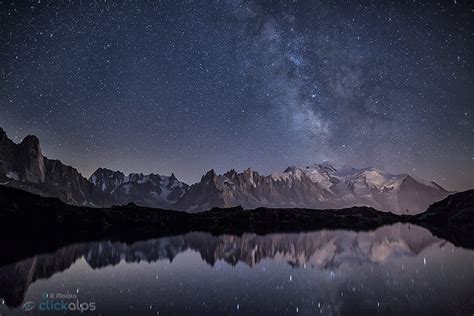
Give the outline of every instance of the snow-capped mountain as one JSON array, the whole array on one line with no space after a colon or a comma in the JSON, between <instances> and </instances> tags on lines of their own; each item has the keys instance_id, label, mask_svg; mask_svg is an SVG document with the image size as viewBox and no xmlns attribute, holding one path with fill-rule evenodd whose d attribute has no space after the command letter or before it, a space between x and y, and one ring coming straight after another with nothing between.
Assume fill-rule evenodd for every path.
<instances>
[{"instance_id":1,"label":"snow-capped mountain","mask_svg":"<svg viewBox=\"0 0 474 316\"><path fill-rule=\"evenodd\" d=\"M201 181L191 186L177 180L175 176L132 174L126 176L121 172L100 168L87 180L75 168L63 164L58 160L52 160L43 156L38 138L30 134L19 145L10 140L0 127L0 184L15 187L45 196L57 197L69 204L92 206L107 206L125 204L131 202L145 206L192 211L206 210L213 207L229 207L241 205L245 208L270 207L303 208L341 208L355 206L370 206L382 211L414 214L425 210L431 203L441 200L450 193L436 183L424 181L407 174L392 174L373 168L356 169L352 168L338 168L328 163L318 164L306 167L290 167L282 172L275 172L269 175L262 175L253 170L248 169L241 173L231 170L222 175L218 175L212 170L202 177Z\"/></svg>"},{"instance_id":2,"label":"snow-capped mountain","mask_svg":"<svg viewBox=\"0 0 474 316\"><path fill-rule=\"evenodd\" d=\"M352 168L336 168L328 163L324 163L306 167L290 167L281 173L276 172L266 176L261 175L249 169L240 174L233 170L219 176L212 170L205 175L198 184L192 185L190 190L176 203L175 208L191 211L205 210L214 207L228 207L241 205L245 208L266 207L340 208L355 206L370 206L383 211L391 211L395 213L418 213L424 211L430 204L447 196L449 192L434 182L430 183L405 174L396 175L373 168L356 169Z\"/></svg>"},{"instance_id":3,"label":"snow-capped mountain","mask_svg":"<svg viewBox=\"0 0 474 316\"><path fill-rule=\"evenodd\" d=\"M17 144L8 138L4 130L0 128L0 184L6 185L22 189L34 193L50 197L57 197L66 203L75 205L98 206L107 205L111 204L110 198L99 191L95 190L94 186L73 167L65 165L58 160L53 160L49 159L42 154L40 143L37 137L32 135L26 136L21 143Z\"/></svg>"},{"instance_id":4,"label":"snow-capped mountain","mask_svg":"<svg viewBox=\"0 0 474 316\"><path fill-rule=\"evenodd\" d=\"M176 203L175 208L190 211L197 211L209 209L213 207L228 207L241 205L245 208L268 207L307 207L310 205L313 207L324 207L326 201L331 198L331 194L318 184L313 182L305 173L298 169L294 170L289 167L285 172L262 177L258 172L248 169L241 173L231 170L223 175L218 175L212 170L203 176L200 182L191 186L188 192Z\"/></svg>"},{"instance_id":5,"label":"snow-capped mountain","mask_svg":"<svg viewBox=\"0 0 474 316\"><path fill-rule=\"evenodd\" d=\"M322 183L328 191L334 194L335 200L337 207L359 206L363 205L370 206L383 211L391 211L395 213L404 213L408 210L411 214L422 212L432 203L442 199L447 196L449 192L434 182L425 181L406 174L393 174L374 168L365 168L361 169L351 168L338 168L338 169L327 163L301 168L315 183Z\"/></svg>"},{"instance_id":6,"label":"snow-capped mountain","mask_svg":"<svg viewBox=\"0 0 474 316\"><path fill-rule=\"evenodd\" d=\"M174 203L188 190L189 186L182 182L178 181L174 174L170 176L164 176L156 174L145 175L141 173L133 173L126 176L124 173L103 168L98 168L91 176L89 180L97 189L112 196L116 204L125 204L132 202L138 205L160 208L167 208Z\"/></svg>"}]
</instances>

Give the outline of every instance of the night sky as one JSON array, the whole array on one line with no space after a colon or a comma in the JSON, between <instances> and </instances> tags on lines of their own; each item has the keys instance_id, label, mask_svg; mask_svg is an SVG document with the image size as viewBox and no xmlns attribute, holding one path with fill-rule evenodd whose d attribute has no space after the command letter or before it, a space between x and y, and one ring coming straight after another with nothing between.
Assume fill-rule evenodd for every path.
<instances>
[{"instance_id":1,"label":"night sky","mask_svg":"<svg viewBox=\"0 0 474 316\"><path fill-rule=\"evenodd\" d=\"M0 124L17 143L29 133L40 138L45 155L75 166L87 177L99 166L133 172L175 173L179 179L193 184L211 167L221 173L234 167L238 172L250 166L264 174L283 170L290 165L308 165L327 160L339 165L362 167L372 166L396 173L405 172L436 181L449 189L460 190L474 187L474 76L473 61L474 51L473 4L468 1L414 1L392 4L387 1L360 4L355 1L163 1L74 2L41 0L24 4L0 1Z\"/></svg>"}]
</instances>

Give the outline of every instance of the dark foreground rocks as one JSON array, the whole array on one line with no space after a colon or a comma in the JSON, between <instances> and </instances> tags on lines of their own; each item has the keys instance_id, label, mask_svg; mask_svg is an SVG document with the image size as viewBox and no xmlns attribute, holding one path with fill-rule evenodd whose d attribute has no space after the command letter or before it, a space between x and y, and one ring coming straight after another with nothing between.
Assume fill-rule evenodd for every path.
<instances>
[{"instance_id":1,"label":"dark foreground rocks","mask_svg":"<svg viewBox=\"0 0 474 316\"><path fill-rule=\"evenodd\" d=\"M70 243L98 240L118 240L127 242L164 236L183 234L194 231L208 232L215 235L252 233L263 234L283 232L300 232L326 229L371 230L398 222L410 222L427 228L434 234L463 247L474 248L474 237L472 231L474 220L474 190L467 191L451 195L444 200L434 204L423 213L415 216L393 214L389 212L382 212L366 207L354 207L345 209L329 210L259 208L252 210L245 210L240 207L213 210L192 214L178 211L148 208L129 204L125 206L106 208L79 207L68 205L55 198L47 198L9 187L0 186L0 246L3 247L2 261L11 261L33 252L53 250Z\"/></svg>"}]
</instances>

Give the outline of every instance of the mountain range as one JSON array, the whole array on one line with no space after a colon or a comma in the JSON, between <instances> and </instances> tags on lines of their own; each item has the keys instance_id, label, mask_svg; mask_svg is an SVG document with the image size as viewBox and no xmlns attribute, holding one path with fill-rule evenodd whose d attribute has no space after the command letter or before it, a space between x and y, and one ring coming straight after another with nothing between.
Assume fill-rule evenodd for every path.
<instances>
[{"instance_id":1,"label":"mountain range","mask_svg":"<svg viewBox=\"0 0 474 316\"><path fill-rule=\"evenodd\" d=\"M153 174L145 175L141 173L133 173L126 176L123 172L100 168L93 173L89 179L96 189L112 197L116 204L125 204L132 202L138 205L147 206L157 208L164 208L169 207L175 203L188 191L189 187L186 183L179 181L172 173L170 177L157 174Z\"/></svg>"},{"instance_id":2,"label":"mountain range","mask_svg":"<svg viewBox=\"0 0 474 316\"><path fill-rule=\"evenodd\" d=\"M42 154L40 143L37 137L29 135L23 139L21 143L17 144L8 138L4 130L0 128L0 182L1 184L22 189L27 191L45 196L56 197L69 204L89 206L110 204L115 202L109 196L96 189L94 185L80 174L75 168L65 165L61 161L49 159Z\"/></svg>"},{"instance_id":3,"label":"mountain range","mask_svg":"<svg viewBox=\"0 0 474 316\"><path fill-rule=\"evenodd\" d=\"M354 206L370 206L382 211L390 211L398 214L405 213L408 209L411 214L422 212L433 202L443 199L450 192L435 183L421 180L407 174L394 175L374 168L357 169L353 168L336 168L328 162L305 167L290 167L282 172L275 172L267 176L261 175L254 170L248 169L241 173L232 170L222 175L218 175L212 170L202 177L201 181L191 186L188 192L174 205L178 209L192 211L200 211L216 207L229 207L241 205L245 208L268 207L307 208L342 208Z\"/></svg>"},{"instance_id":4,"label":"mountain range","mask_svg":"<svg viewBox=\"0 0 474 316\"><path fill-rule=\"evenodd\" d=\"M275 172L269 175L262 175L251 168L239 173L233 169L220 176L213 169L206 173L199 182L190 186L178 180L173 173L169 176L135 173L127 175L119 171L99 168L87 179L72 167L46 157L42 153L38 137L29 135L19 145L9 139L4 131L0 127L0 184L18 188L48 197L57 197L66 203L74 205L103 207L133 203L143 206L181 210L192 212L203 211L215 207L226 208L240 205L246 208L269 207L300 208L342 208L354 206L370 206L382 211L389 211L400 214L415 214L424 211L429 205L446 197L450 192L434 182L428 182L407 174L396 175L373 168L339 168L327 162L305 167L292 166L281 172Z\"/></svg>"}]
</instances>

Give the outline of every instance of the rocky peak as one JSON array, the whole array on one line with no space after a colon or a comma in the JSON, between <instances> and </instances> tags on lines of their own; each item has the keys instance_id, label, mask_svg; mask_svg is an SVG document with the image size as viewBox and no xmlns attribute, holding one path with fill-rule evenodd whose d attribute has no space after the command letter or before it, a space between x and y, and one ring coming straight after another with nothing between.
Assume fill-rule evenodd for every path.
<instances>
[{"instance_id":1,"label":"rocky peak","mask_svg":"<svg viewBox=\"0 0 474 316\"><path fill-rule=\"evenodd\" d=\"M112 191L120 184L124 181L125 176L122 172L118 171L114 171L106 168L99 168L90 176L89 181L101 191L110 193Z\"/></svg>"},{"instance_id":2,"label":"rocky peak","mask_svg":"<svg viewBox=\"0 0 474 316\"><path fill-rule=\"evenodd\" d=\"M211 169L202 177L201 182L209 183L217 178L217 174L215 173L214 169Z\"/></svg>"},{"instance_id":3,"label":"rocky peak","mask_svg":"<svg viewBox=\"0 0 474 316\"><path fill-rule=\"evenodd\" d=\"M283 173L277 174L277 177L275 178L284 179L296 179L301 180L306 177L305 173L303 171L300 167L293 166L289 166L291 167L286 168Z\"/></svg>"},{"instance_id":4,"label":"rocky peak","mask_svg":"<svg viewBox=\"0 0 474 316\"><path fill-rule=\"evenodd\" d=\"M8 139L6 132L0 127L0 142L2 142L6 139Z\"/></svg>"},{"instance_id":5,"label":"rocky peak","mask_svg":"<svg viewBox=\"0 0 474 316\"><path fill-rule=\"evenodd\" d=\"M326 170L332 172L338 171L337 170L331 162L325 161L324 162L316 165L320 169Z\"/></svg>"},{"instance_id":6,"label":"rocky peak","mask_svg":"<svg viewBox=\"0 0 474 316\"><path fill-rule=\"evenodd\" d=\"M27 135L20 144L19 147L21 153L27 156L34 158L42 157L41 149L40 145L39 140L36 136L31 135Z\"/></svg>"},{"instance_id":7,"label":"rocky peak","mask_svg":"<svg viewBox=\"0 0 474 316\"><path fill-rule=\"evenodd\" d=\"M28 191L45 196L56 197L69 204L98 206L110 203L106 197L99 192L74 168L63 164L58 160L52 160L44 157L42 153L39 139L35 136L29 135L24 138L21 143L17 144L8 138L4 130L0 128L0 177L4 177L8 179L6 185Z\"/></svg>"},{"instance_id":8,"label":"rocky peak","mask_svg":"<svg viewBox=\"0 0 474 316\"><path fill-rule=\"evenodd\" d=\"M299 167L294 166L290 166L284 170L284 173L292 173L300 169L299 168Z\"/></svg>"},{"instance_id":9,"label":"rocky peak","mask_svg":"<svg viewBox=\"0 0 474 316\"><path fill-rule=\"evenodd\" d=\"M247 177L249 176L258 175L258 173L252 169L250 168L246 168L248 169L244 170L243 174L245 174L243 175Z\"/></svg>"},{"instance_id":10,"label":"rocky peak","mask_svg":"<svg viewBox=\"0 0 474 316\"><path fill-rule=\"evenodd\" d=\"M21 144L28 144L32 146L39 146L39 138L34 135L28 135L22 140Z\"/></svg>"},{"instance_id":11,"label":"rocky peak","mask_svg":"<svg viewBox=\"0 0 474 316\"><path fill-rule=\"evenodd\" d=\"M43 183L45 180L45 165L44 158L42 154L40 145L39 140L36 136L28 135L23 140L18 146L15 164L16 170L18 170L20 178L24 181L36 183Z\"/></svg>"},{"instance_id":12,"label":"rocky peak","mask_svg":"<svg viewBox=\"0 0 474 316\"><path fill-rule=\"evenodd\" d=\"M260 178L262 178L262 177L258 172L254 170L249 168L244 173L245 176L246 174L246 179L248 179L254 187L256 185Z\"/></svg>"},{"instance_id":13,"label":"rocky peak","mask_svg":"<svg viewBox=\"0 0 474 316\"><path fill-rule=\"evenodd\" d=\"M104 176L113 177L119 175L124 175L123 173L119 171L115 171L105 168L99 168L92 174L95 175L100 175Z\"/></svg>"},{"instance_id":14,"label":"rocky peak","mask_svg":"<svg viewBox=\"0 0 474 316\"><path fill-rule=\"evenodd\" d=\"M13 141L9 139L5 131L1 128L0 129L0 164L6 167L7 162L12 162L10 161L14 160L14 156L16 145ZM0 172L2 168L0 166Z\"/></svg>"},{"instance_id":15,"label":"rocky peak","mask_svg":"<svg viewBox=\"0 0 474 316\"><path fill-rule=\"evenodd\" d=\"M236 178L238 174L237 173L235 169L232 169L230 170L224 174L224 176L230 179L232 179Z\"/></svg>"},{"instance_id":16,"label":"rocky peak","mask_svg":"<svg viewBox=\"0 0 474 316\"><path fill-rule=\"evenodd\" d=\"M116 205L124 205L131 201L138 205L159 208L167 207L181 197L188 188L188 184L178 181L174 174L168 177L155 173L148 174L138 173L131 173L126 176L123 172L110 170L108 169L100 168L90 177L89 181L98 189L109 194L114 200Z\"/></svg>"}]
</instances>

